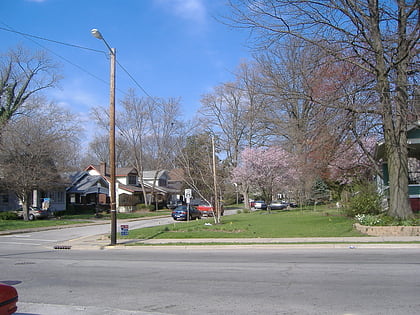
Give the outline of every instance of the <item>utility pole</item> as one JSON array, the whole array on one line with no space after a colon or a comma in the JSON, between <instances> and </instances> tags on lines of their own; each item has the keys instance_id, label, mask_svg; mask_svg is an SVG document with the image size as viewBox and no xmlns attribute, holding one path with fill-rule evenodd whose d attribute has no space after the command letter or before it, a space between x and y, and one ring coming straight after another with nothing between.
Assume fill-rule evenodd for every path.
<instances>
[{"instance_id":1,"label":"utility pole","mask_svg":"<svg viewBox=\"0 0 420 315\"><path fill-rule=\"evenodd\" d=\"M215 145L214 136L212 136L212 148L213 168L213 182L214 188L213 186L214 192L214 199L216 223L220 223L220 212L219 199L217 189L217 181L216 164Z\"/></svg>"}]
</instances>

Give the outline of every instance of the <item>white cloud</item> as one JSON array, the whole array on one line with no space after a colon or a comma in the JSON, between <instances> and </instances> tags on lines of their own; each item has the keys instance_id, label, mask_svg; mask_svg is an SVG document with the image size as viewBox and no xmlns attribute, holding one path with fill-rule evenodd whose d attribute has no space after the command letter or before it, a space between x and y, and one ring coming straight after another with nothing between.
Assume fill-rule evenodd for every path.
<instances>
[{"instance_id":1,"label":"white cloud","mask_svg":"<svg viewBox=\"0 0 420 315\"><path fill-rule=\"evenodd\" d=\"M190 20L201 23L205 22L206 16L206 9L203 0L154 0L160 6L171 12L173 14L184 19Z\"/></svg>"}]
</instances>

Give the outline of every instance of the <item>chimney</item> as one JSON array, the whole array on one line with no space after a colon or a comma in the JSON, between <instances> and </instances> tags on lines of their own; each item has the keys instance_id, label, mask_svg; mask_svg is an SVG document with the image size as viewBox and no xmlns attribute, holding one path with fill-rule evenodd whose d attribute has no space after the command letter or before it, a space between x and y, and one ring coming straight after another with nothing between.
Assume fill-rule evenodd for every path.
<instances>
[{"instance_id":1,"label":"chimney","mask_svg":"<svg viewBox=\"0 0 420 315\"><path fill-rule=\"evenodd\" d=\"M99 171L101 175L106 176L106 162L101 162L100 165Z\"/></svg>"}]
</instances>

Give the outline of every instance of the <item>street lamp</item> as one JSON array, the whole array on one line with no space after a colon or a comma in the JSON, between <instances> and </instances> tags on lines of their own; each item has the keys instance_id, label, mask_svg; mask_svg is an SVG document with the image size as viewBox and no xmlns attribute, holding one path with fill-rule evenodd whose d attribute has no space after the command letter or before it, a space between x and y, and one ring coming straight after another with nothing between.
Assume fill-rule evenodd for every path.
<instances>
[{"instance_id":1,"label":"street lamp","mask_svg":"<svg viewBox=\"0 0 420 315\"><path fill-rule=\"evenodd\" d=\"M101 33L96 29L92 29L91 34L96 38L102 40L105 44L109 51L110 57L110 123L109 127L110 129L109 133L110 177L110 201L111 223L111 245L116 245L117 220L116 213L116 179L115 146L115 71L116 49L110 47L103 37Z\"/></svg>"}]
</instances>

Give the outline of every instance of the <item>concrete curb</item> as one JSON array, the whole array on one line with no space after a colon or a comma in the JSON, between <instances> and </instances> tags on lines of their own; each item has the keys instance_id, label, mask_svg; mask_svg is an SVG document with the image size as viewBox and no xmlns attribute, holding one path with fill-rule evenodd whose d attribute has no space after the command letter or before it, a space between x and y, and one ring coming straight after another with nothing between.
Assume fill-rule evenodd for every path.
<instances>
[{"instance_id":1,"label":"concrete curb","mask_svg":"<svg viewBox=\"0 0 420 315\"><path fill-rule=\"evenodd\" d=\"M181 248L196 249L210 248L217 249L225 248L234 249L243 249L250 248L271 249L336 248L347 248L351 249L360 248L420 248L420 237L370 237L314 238L295 238L235 239L155 239L147 240L125 239L117 240L117 245L111 246L108 235L104 234L75 239L66 242L59 245L71 249L85 250L90 249L102 250L109 249L146 249L150 248L161 249L183 249ZM128 246L134 243L139 243L139 246Z\"/></svg>"}]
</instances>

